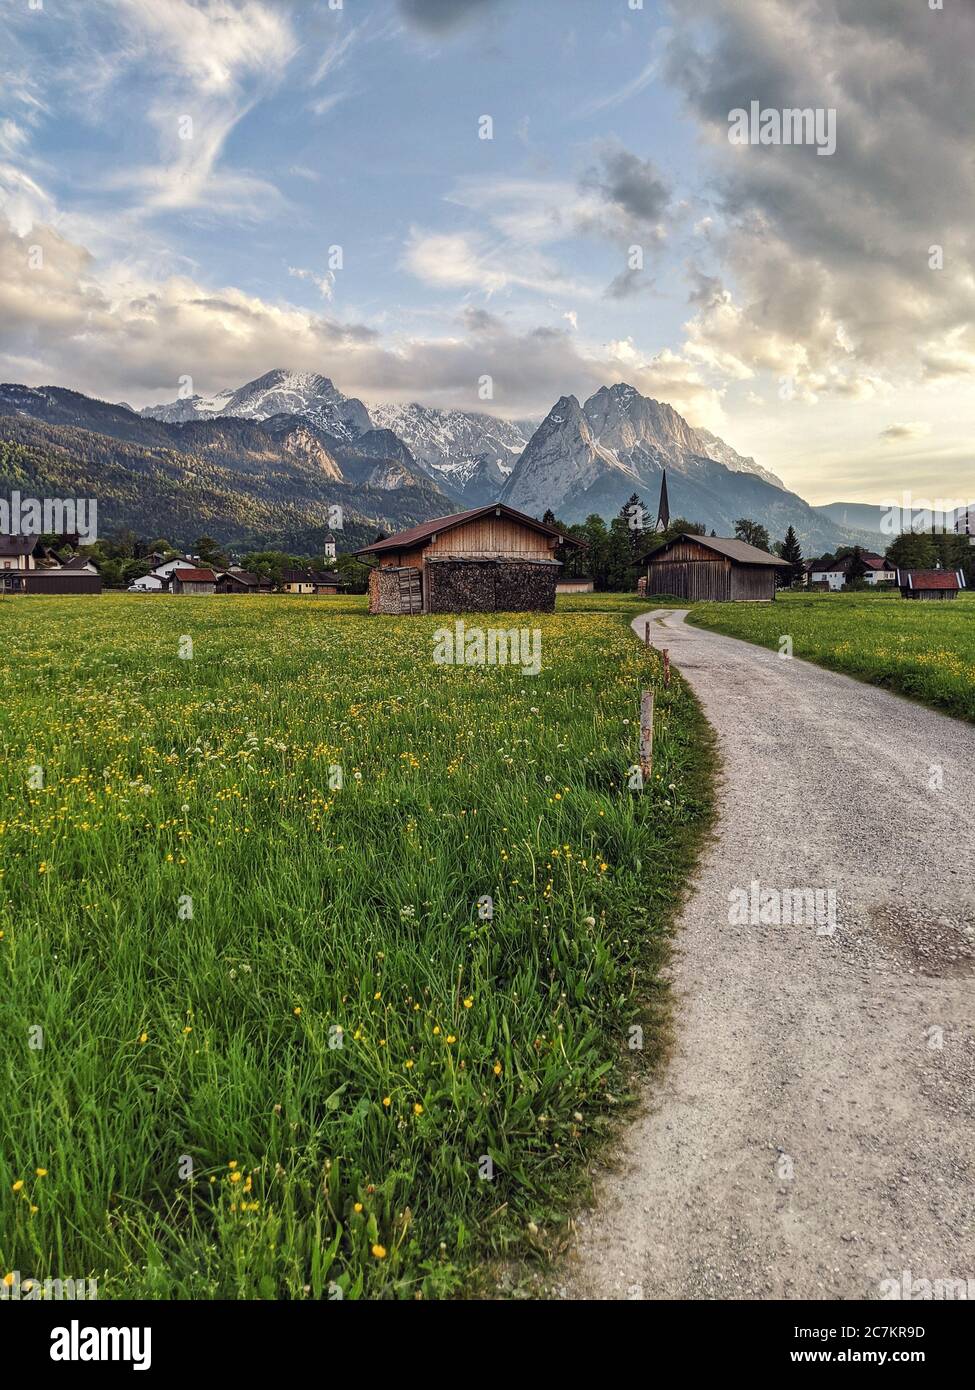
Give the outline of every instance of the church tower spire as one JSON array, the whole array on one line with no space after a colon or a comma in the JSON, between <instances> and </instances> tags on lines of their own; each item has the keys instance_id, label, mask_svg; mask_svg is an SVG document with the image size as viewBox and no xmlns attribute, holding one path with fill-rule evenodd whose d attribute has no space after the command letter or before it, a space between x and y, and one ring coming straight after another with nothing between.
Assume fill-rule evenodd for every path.
<instances>
[{"instance_id":1,"label":"church tower spire","mask_svg":"<svg viewBox=\"0 0 975 1390\"><path fill-rule=\"evenodd\" d=\"M665 468L662 474L658 515L655 527L655 533L665 532L670 526L670 515Z\"/></svg>"}]
</instances>

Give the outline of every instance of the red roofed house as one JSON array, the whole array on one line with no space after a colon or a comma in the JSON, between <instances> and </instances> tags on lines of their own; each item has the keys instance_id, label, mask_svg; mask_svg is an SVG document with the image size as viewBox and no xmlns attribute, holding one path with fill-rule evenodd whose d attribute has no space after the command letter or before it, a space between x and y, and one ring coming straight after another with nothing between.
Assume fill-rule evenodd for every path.
<instances>
[{"instance_id":1,"label":"red roofed house","mask_svg":"<svg viewBox=\"0 0 975 1390\"><path fill-rule=\"evenodd\" d=\"M376 556L379 564L369 574L369 613L400 614L554 610L557 581L563 565L554 552L563 545L583 548L583 543L564 535L561 531L502 504L496 503L436 519L376 542L356 552L357 557Z\"/></svg>"},{"instance_id":2,"label":"red roofed house","mask_svg":"<svg viewBox=\"0 0 975 1390\"><path fill-rule=\"evenodd\" d=\"M171 582L173 594L200 594L207 595L216 593L216 576L213 570L208 568L181 568L173 571Z\"/></svg>"},{"instance_id":3,"label":"red roofed house","mask_svg":"<svg viewBox=\"0 0 975 1390\"><path fill-rule=\"evenodd\" d=\"M953 600L965 585L963 571L953 572L941 569L934 570L897 570L897 582L903 598L923 600Z\"/></svg>"}]
</instances>

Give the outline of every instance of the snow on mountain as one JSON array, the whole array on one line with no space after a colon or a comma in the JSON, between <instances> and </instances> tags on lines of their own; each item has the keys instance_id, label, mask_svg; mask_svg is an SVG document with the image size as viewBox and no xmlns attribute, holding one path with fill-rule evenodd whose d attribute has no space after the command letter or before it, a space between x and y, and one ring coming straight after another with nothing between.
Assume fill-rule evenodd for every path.
<instances>
[{"instance_id":1,"label":"snow on mountain","mask_svg":"<svg viewBox=\"0 0 975 1390\"><path fill-rule=\"evenodd\" d=\"M406 444L421 467L451 492L474 504L496 498L527 443L529 437L518 424L481 413L438 409L413 402L408 404L374 403L368 408L375 423L392 431Z\"/></svg>"},{"instance_id":2,"label":"snow on mountain","mask_svg":"<svg viewBox=\"0 0 975 1390\"><path fill-rule=\"evenodd\" d=\"M261 421L278 415L303 417L335 441L360 446L377 457L397 458L409 467L413 462L453 498L470 506L492 501L504 492L509 499L532 492L524 478L537 467L537 451L531 470L522 469L517 487L510 480L537 431L530 422L507 421L484 413L428 407L416 402L398 404L379 402L367 407L358 399L347 397L328 378L316 373L278 369L242 386L209 396L197 395L141 410L140 415L173 424L228 416ZM597 390L581 407L575 397L563 397L558 408L566 418L556 421L551 414L538 428L546 430L547 471L564 482L566 491L582 492L589 484L579 481L597 468L643 480L664 466L688 473L704 469L706 460L715 460L734 473L750 474L782 490L783 482L706 430L695 429L669 405L647 398L625 383ZM551 435L556 424L567 424L566 456L560 469L553 466ZM545 498L542 506L554 505L553 499Z\"/></svg>"},{"instance_id":3,"label":"snow on mountain","mask_svg":"<svg viewBox=\"0 0 975 1390\"><path fill-rule=\"evenodd\" d=\"M373 426L368 412L361 401L347 397L335 387L330 379L315 373L277 369L235 390L226 390L211 397L194 396L163 405L144 408L141 415L173 423L224 415L260 421L279 414L301 415L337 439L350 440Z\"/></svg>"}]
</instances>

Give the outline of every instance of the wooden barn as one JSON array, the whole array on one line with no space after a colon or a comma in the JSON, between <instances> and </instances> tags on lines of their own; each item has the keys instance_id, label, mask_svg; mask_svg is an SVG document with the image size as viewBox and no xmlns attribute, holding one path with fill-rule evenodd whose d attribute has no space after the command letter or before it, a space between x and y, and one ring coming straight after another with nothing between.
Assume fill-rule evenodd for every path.
<instances>
[{"instance_id":1,"label":"wooden barn","mask_svg":"<svg viewBox=\"0 0 975 1390\"><path fill-rule=\"evenodd\" d=\"M172 594L189 595L211 595L215 593L217 580L215 572L209 568L181 568L173 572L172 579Z\"/></svg>"},{"instance_id":2,"label":"wooden barn","mask_svg":"<svg viewBox=\"0 0 975 1390\"><path fill-rule=\"evenodd\" d=\"M777 576L782 577L791 569L787 562L737 539L710 537L684 533L643 557L647 567L646 593L666 594L690 601L771 601L775 596Z\"/></svg>"},{"instance_id":3,"label":"wooden barn","mask_svg":"<svg viewBox=\"0 0 975 1390\"><path fill-rule=\"evenodd\" d=\"M561 563L554 553L563 545L584 548L582 543L564 535L561 531L497 502L468 511L434 519L358 550L357 557L375 556L379 564L369 574L369 613L398 614L515 611L553 611Z\"/></svg>"},{"instance_id":4,"label":"wooden barn","mask_svg":"<svg viewBox=\"0 0 975 1390\"><path fill-rule=\"evenodd\" d=\"M897 581L902 597L906 599L935 601L954 600L966 584L963 571L952 572L941 569L934 570L897 570Z\"/></svg>"}]
</instances>

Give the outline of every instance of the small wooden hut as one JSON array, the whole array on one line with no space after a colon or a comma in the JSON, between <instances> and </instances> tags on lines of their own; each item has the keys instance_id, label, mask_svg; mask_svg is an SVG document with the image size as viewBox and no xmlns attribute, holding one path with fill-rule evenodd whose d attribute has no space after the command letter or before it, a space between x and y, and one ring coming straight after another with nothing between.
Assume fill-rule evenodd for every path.
<instances>
[{"instance_id":1,"label":"small wooden hut","mask_svg":"<svg viewBox=\"0 0 975 1390\"><path fill-rule=\"evenodd\" d=\"M897 570L897 581L902 597L906 599L935 601L954 600L966 584L963 571L952 572L941 569L933 570Z\"/></svg>"},{"instance_id":2,"label":"small wooden hut","mask_svg":"<svg viewBox=\"0 0 975 1390\"><path fill-rule=\"evenodd\" d=\"M643 557L647 567L646 593L671 595L691 602L714 601L770 601L775 598L776 576L783 576L790 568L789 564L775 556L734 538L710 537L684 533Z\"/></svg>"},{"instance_id":3,"label":"small wooden hut","mask_svg":"<svg viewBox=\"0 0 975 1390\"><path fill-rule=\"evenodd\" d=\"M468 511L434 519L358 550L357 557L375 556L379 563L369 574L369 613L397 614L520 611L554 611L557 582L562 566L555 553L560 546L584 547L582 543L547 525L498 502Z\"/></svg>"},{"instance_id":4,"label":"small wooden hut","mask_svg":"<svg viewBox=\"0 0 975 1390\"><path fill-rule=\"evenodd\" d=\"M213 595L216 591L216 574L211 568L182 568L173 572L172 579L172 594L189 595Z\"/></svg>"}]
</instances>

